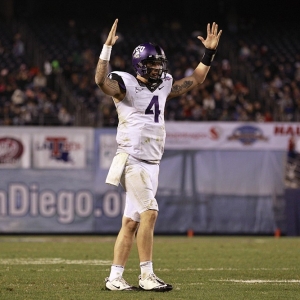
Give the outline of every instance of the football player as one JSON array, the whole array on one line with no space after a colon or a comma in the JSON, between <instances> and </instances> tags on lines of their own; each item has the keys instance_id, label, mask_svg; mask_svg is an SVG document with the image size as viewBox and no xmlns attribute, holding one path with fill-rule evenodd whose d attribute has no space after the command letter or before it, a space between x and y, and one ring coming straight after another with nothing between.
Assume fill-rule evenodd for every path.
<instances>
[{"instance_id":1,"label":"football player","mask_svg":"<svg viewBox=\"0 0 300 300\"><path fill-rule=\"evenodd\" d=\"M116 154L111 165L106 179L106 183L118 186L120 183L126 192L126 202L120 231L115 242L113 260L109 277L106 278L106 288L110 290L119 291L138 290L159 291L163 292L172 290L172 285L165 282L154 274L152 258L154 229L158 215L159 207L155 197L158 185L159 164L163 154L166 134L164 120L164 109L167 100L181 95L200 85L205 79L215 55L222 32L216 23L207 24L207 37L198 36L199 40L204 44L205 51L201 61L190 76L177 80L173 80L172 75L168 73L166 56L163 50L159 45L149 42L142 43L135 48L132 54L132 65L136 73L136 77L126 72L114 71L108 74L111 51L118 38L116 34L118 19L116 19L113 24L102 49L96 69L95 82L104 93L112 97L117 111L119 120L116 139L118 146ZM128 284L123 277L124 269L136 235L137 245L140 263L139 287Z\"/></svg>"}]
</instances>

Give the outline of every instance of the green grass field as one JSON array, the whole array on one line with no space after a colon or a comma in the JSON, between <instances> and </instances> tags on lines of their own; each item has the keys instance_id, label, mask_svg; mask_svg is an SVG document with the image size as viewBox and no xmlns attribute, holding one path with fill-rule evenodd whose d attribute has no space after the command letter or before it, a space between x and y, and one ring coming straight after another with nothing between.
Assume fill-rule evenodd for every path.
<instances>
[{"instance_id":1,"label":"green grass field","mask_svg":"<svg viewBox=\"0 0 300 300\"><path fill-rule=\"evenodd\" d=\"M170 237L156 236L154 247L154 269L156 274L167 282L173 284L174 288L171 292L166 293L146 292L113 292L104 290L104 279L109 273L115 237L103 236L9 236L0 236L0 300L27 299L131 299L145 299L149 300L162 299L300 299L300 238L279 237L206 237L198 236L190 237L180 236ZM124 276L127 281L136 285L140 270L136 247L134 247L125 270Z\"/></svg>"}]
</instances>

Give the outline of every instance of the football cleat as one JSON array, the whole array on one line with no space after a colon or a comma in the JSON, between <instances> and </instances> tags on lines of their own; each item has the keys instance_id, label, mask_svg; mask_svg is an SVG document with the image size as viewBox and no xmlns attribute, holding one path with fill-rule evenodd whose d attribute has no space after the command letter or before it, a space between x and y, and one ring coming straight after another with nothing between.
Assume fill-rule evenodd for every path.
<instances>
[{"instance_id":1,"label":"football cleat","mask_svg":"<svg viewBox=\"0 0 300 300\"><path fill-rule=\"evenodd\" d=\"M172 285L166 283L161 279L157 277L154 273L153 273L144 279L141 278L141 274L139 277L139 287L143 290L148 291L165 292L170 291L173 289Z\"/></svg>"},{"instance_id":2,"label":"football cleat","mask_svg":"<svg viewBox=\"0 0 300 300\"><path fill-rule=\"evenodd\" d=\"M139 290L137 287L129 285L122 276L120 276L111 281L110 281L108 277L106 278L105 279L106 284L105 285L107 290L114 291L135 291Z\"/></svg>"}]
</instances>

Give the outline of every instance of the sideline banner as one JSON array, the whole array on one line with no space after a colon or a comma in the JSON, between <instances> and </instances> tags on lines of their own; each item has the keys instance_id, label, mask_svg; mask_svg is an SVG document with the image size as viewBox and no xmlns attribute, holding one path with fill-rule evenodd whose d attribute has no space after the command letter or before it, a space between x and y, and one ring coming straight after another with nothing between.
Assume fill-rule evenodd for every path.
<instances>
[{"instance_id":1,"label":"sideline banner","mask_svg":"<svg viewBox=\"0 0 300 300\"><path fill-rule=\"evenodd\" d=\"M31 138L28 145L31 149L30 154L33 158L38 160L38 168L32 163L28 169L0 169L1 180L0 185L0 232L11 233L67 233L94 232L95 215L94 210L94 129L90 128L62 127L21 127L10 127L0 128L7 136L27 135ZM49 157L53 150L57 157L52 160L62 157L53 163L65 164L69 167L58 168L58 165L54 165ZM70 157L74 161L74 165L68 160ZM37 147L34 152L33 140ZM70 153L66 160L66 153ZM37 153L38 149L42 153Z\"/></svg>"},{"instance_id":2,"label":"sideline banner","mask_svg":"<svg viewBox=\"0 0 300 300\"><path fill-rule=\"evenodd\" d=\"M296 124L280 124L276 127L272 124L256 124L263 132L250 144L250 133L244 143L235 139L237 149L226 148L232 141L225 136L242 136L233 132L244 124L211 123L176 123L172 129L172 123L167 123L167 145L176 136L176 142L171 148L167 146L161 162L158 191L156 196L160 211L156 229L156 233L184 233L189 229L202 233L222 233L236 234L247 233L270 234L278 226L278 222L284 222L283 210L284 206L284 162L288 140L292 133L296 136L300 136ZM125 193L121 186L116 187L105 183L108 170L116 149L116 128L97 129L89 128L17 128L4 130L8 134L28 134L29 146L34 147L33 139L46 157L39 157L39 168L32 164L27 169L15 168L0 169L0 232L11 233L117 233L120 227L125 203ZM80 163L80 158L72 155L78 151L85 151L86 159L86 168L49 168L50 160L47 156L55 145L60 149L68 149L70 157L75 157ZM273 148L255 148L255 144L266 143L262 136L281 143L269 143ZM84 145L84 148L70 146L71 143ZM62 137L68 139L63 141L67 146L60 145ZM32 150L31 155L36 155L37 148ZM210 139L211 148L205 148ZM50 145L44 142L50 137ZM216 131L215 127L221 128L220 132ZM184 140L185 144L179 147Z\"/></svg>"},{"instance_id":3,"label":"sideline banner","mask_svg":"<svg viewBox=\"0 0 300 300\"><path fill-rule=\"evenodd\" d=\"M291 136L300 136L300 125L297 123L255 123L250 122L246 123L234 122L166 122L166 132L167 132L165 149L180 150L215 149L222 150L287 150L288 146L288 141Z\"/></svg>"}]
</instances>

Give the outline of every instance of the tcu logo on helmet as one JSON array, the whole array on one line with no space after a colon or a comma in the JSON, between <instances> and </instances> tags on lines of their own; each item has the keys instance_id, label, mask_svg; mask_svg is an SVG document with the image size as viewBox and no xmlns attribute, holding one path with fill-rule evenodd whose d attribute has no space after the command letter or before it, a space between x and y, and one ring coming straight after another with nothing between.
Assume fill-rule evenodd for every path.
<instances>
[{"instance_id":1,"label":"tcu logo on helmet","mask_svg":"<svg viewBox=\"0 0 300 300\"><path fill-rule=\"evenodd\" d=\"M144 51L145 47L146 46L139 46L135 48L133 53L133 57L135 58L139 58L140 57L140 53Z\"/></svg>"}]
</instances>

